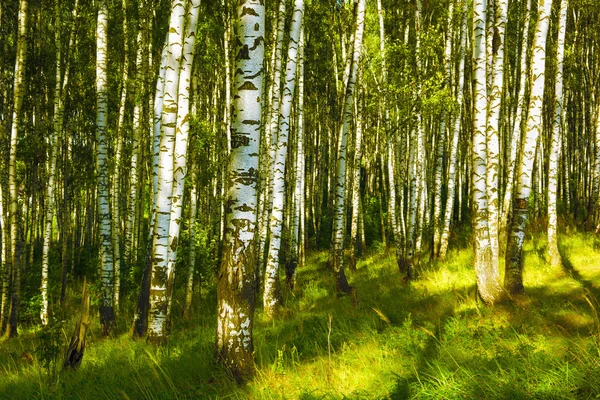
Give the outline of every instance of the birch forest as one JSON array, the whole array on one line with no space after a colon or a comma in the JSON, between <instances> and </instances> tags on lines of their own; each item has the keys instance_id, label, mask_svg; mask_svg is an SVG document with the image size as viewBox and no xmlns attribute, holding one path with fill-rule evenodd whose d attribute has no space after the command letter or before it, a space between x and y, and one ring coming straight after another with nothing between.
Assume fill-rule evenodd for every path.
<instances>
[{"instance_id":1,"label":"birch forest","mask_svg":"<svg viewBox=\"0 0 600 400\"><path fill-rule=\"evenodd\" d=\"M0 399L583 399L600 398L600 116L600 0L1 0L0 19Z\"/></svg>"}]
</instances>

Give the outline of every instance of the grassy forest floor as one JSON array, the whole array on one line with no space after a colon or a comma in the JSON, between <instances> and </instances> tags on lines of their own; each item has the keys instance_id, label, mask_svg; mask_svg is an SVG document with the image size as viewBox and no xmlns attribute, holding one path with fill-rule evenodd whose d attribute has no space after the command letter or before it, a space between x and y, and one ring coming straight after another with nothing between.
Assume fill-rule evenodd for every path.
<instances>
[{"instance_id":1,"label":"grassy forest floor","mask_svg":"<svg viewBox=\"0 0 600 400\"><path fill-rule=\"evenodd\" d=\"M483 306L477 301L471 249L452 251L446 263L424 267L418 271L418 279L408 284L402 282L392 255L373 249L359 262L357 271L349 274L352 283L357 289L357 302L350 297L336 298L333 277L326 267L327 252L311 253L304 269L299 272L297 294L285 293L286 313L274 321L267 321L259 309L255 323L255 356L258 368L256 379L244 386L238 386L212 362L216 296L214 289L204 289L191 321L175 321L169 345L159 349L129 338L126 322L130 315L120 315L121 333L111 339L102 339L95 317L82 364L78 371L59 372L63 353L73 329L75 318L51 329L24 328L18 339L0 342L0 398L17 399L52 398L119 399L247 398L334 399L402 399L406 398L429 399L527 399L531 398L582 399L600 397L600 305L600 251L595 249L593 236L581 234L562 236L561 250L566 260L564 269L551 269L544 260L545 244L542 239L527 241L524 280L527 295L512 302L493 307Z\"/></svg>"}]
</instances>

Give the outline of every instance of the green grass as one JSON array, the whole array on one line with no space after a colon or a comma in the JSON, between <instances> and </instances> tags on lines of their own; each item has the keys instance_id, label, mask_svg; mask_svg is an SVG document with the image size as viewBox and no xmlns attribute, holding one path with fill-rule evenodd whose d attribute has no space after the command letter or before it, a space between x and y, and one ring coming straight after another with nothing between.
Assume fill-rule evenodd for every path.
<instances>
[{"instance_id":1,"label":"green grass","mask_svg":"<svg viewBox=\"0 0 600 400\"><path fill-rule=\"evenodd\" d=\"M66 345L73 327L74 319L55 326L52 331L30 326L16 340L0 342L0 398L17 399L143 399L227 398L288 399L577 399L600 398L600 324L597 300L600 296L600 255L591 236L573 234L563 238L561 248L565 261L565 269L551 269L544 259L545 243L543 238L526 242L524 282L527 294L512 302L491 307L484 306L477 300L470 249L452 250L446 263L421 265L417 281L403 283L391 254L375 250L364 257L349 278L357 290L357 299L335 296L333 276L326 267L327 253L310 254L307 267L299 272L297 293L284 292L286 310L276 321L268 321L259 309L256 314L254 343L257 372L255 379L243 386L236 385L227 372L214 364L212 358L215 323L215 292L207 283L191 321L175 320L169 345L157 349L141 341L132 341L126 332L128 315L121 315L120 333L111 339L101 339L96 319L90 333L83 363L79 371L57 372L52 367L52 344ZM33 355L33 361L23 357L24 352Z\"/></svg>"}]
</instances>

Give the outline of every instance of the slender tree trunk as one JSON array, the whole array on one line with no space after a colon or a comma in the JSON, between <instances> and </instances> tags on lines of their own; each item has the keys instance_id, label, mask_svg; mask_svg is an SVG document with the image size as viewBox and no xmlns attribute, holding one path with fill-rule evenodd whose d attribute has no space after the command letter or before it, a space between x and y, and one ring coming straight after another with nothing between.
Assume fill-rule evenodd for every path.
<instances>
[{"instance_id":1,"label":"slender tree trunk","mask_svg":"<svg viewBox=\"0 0 600 400\"><path fill-rule=\"evenodd\" d=\"M457 188L457 169L458 155L459 147L458 149L461 127L462 116L465 108L463 98L465 87L465 62L467 39L467 18L468 4L465 0L463 3L463 19L461 31L460 48L460 56L458 76L458 84L456 98L456 102L459 108L459 112L455 119L453 128L451 145L449 152L448 181L448 190L445 209L443 227L440 242L439 258L445 261L447 253L454 206L454 202ZM459 184L458 191L462 190Z\"/></svg>"},{"instance_id":2,"label":"slender tree trunk","mask_svg":"<svg viewBox=\"0 0 600 400\"><path fill-rule=\"evenodd\" d=\"M515 199L513 203L513 215L508 237L506 256L505 288L513 295L523 292L522 272L523 260L522 250L525 237L525 230L528 214L529 198L531 191L531 185L536 148L536 144L543 128L542 112L545 77L545 53L552 0L540 0L538 7L538 17L534 39L532 46L533 50L531 72L532 84L526 133L524 138L518 170L516 177L516 188Z\"/></svg>"},{"instance_id":3,"label":"slender tree trunk","mask_svg":"<svg viewBox=\"0 0 600 400\"><path fill-rule=\"evenodd\" d=\"M297 128L296 165L294 196L295 200L294 205L292 239L291 244L292 249L287 266L286 275L288 286L293 289L296 287L296 274L298 266L304 266L304 249L305 245L304 240L305 230L304 225L305 193L305 177L304 122L304 23L300 28L300 35L298 47L298 70L297 74L298 84Z\"/></svg>"},{"instance_id":4,"label":"slender tree trunk","mask_svg":"<svg viewBox=\"0 0 600 400\"><path fill-rule=\"evenodd\" d=\"M197 201L196 183L193 181L190 196L190 205L189 234L190 239L189 250L189 256L187 276L186 282L185 299L183 314L185 319L189 319L193 297L194 273L195 269L196 249L195 239L196 235L195 227L196 223Z\"/></svg>"},{"instance_id":5,"label":"slender tree trunk","mask_svg":"<svg viewBox=\"0 0 600 400\"><path fill-rule=\"evenodd\" d=\"M472 158L473 175L472 179L474 248L474 260L478 291L485 303L492 304L500 300L503 293L501 285L498 264L494 263L494 259L489 229L487 190L487 138L486 134L487 98L487 68L485 35L486 27L486 5L484 0L475 0L473 7L474 43L474 75L475 85L473 97L475 110L473 123L474 127Z\"/></svg>"},{"instance_id":6,"label":"slender tree trunk","mask_svg":"<svg viewBox=\"0 0 600 400\"><path fill-rule=\"evenodd\" d=\"M291 112L296 87L297 77L298 50L300 39L300 31L303 23L304 7L304 0L295 0L288 50L288 58L286 68L285 82L280 109L278 135L273 173L273 199L273 203L269 227L270 239L264 287L264 309L268 315L273 316L280 306L279 289L279 263L284 215L286 186L285 177L288 143L288 138L290 130Z\"/></svg>"},{"instance_id":7,"label":"slender tree trunk","mask_svg":"<svg viewBox=\"0 0 600 400\"><path fill-rule=\"evenodd\" d=\"M189 2L189 7L186 17L186 28L183 49L183 56L180 69L177 109L177 124L174 153L172 201L170 217L167 275L168 279L167 286L167 330L168 332L171 310L175 267L183 209L183 203L185 184L185 179L187 175L187 153L190 122L190 110L189 101L192 71L195 49L195 41L200 4L200 0L193 0Z\"/></svg>"},{"instance_id":8,"label":"slender tree trunk","mask_svg":"<svg viewBox=\"0 0 600 400\"><path fill-rule=\"evenodd\" d=\"M108 105L107 101L108 51L108 21L106 0L98 0L98 16L96 37L97 41L96 80L97 110L96 128L97 152L96 166L98 183L98 215L101 241L100 247L101 285L100 316L103 336L110 335L115 323L114 300L114 269L111 228L110 208L109 204L110 194L107 159L108 155L108 141L106 133Z\"/></svg>"},{"instance_id":9,"label":"slender tree trunk","mask_svg":"<svg viewBox=\"0 0 600 400\"><path fill-rule=\"evenodd\" d=\"M492 32L488 36L488 65L492 65L492 70L487 72L491 77L491 87L489 87L489 94L487 114L487 175L486 180L488 211L488 221L490 240L490 245L492 252L492 264L497 265L499 261L499 186L500 164L500 114L502 102L504 78L504 69L505 33L508 8L508 0L495 0L495 22L491 20Z\"/></svg>"},{"instance_id":10,"label":"slender tree trunk","mask_svg":"<svg viewBox=\"0 0 600 400\"><path fill-rule=\"evenodd\" d=\"M111 187L112 234L114 265L114 308L117 313L119 309L120 287L121 268L120 229L120 213L121 209L120 200L121 158L123 143L126 101L128 95L129 83L129 37L126 5L126 1L122 0L123 30L124 54L124 60L121 79L121 94L119 104L118 120L117 125L114 154L114 166Z\"/></svg>"},{"instance_id":11,"label":"slender tree trunk","mask_svg":"<svg viewBox=\"0 0 600 400\"><path fill-rule=\"evenodd\" d=\"M352 117L352 109L354 101L354 95L362 49L365 15L365 0L359 0L358 2L354 41L350 72L346 86L346 90L343 107L342 123L340 127L339 142L337 157L337 171L335 189L335 202L333 228L333 269L336 276L336 288L338 292L350 293L352 289L348 283L345 273L344 260L344 239L346 215L346 196L347 198L346 181L347 139Z\"/></svg>"},{"instance_id":12,"label":"slender tree trunk","mask_svg":"<svg viewBox=\"0 0 600 400\"><path fill-rule=\"evenodd\" d=\"M134 248L135 240L136 223L140 223L136 219L136 212L139 203L138 186L139 179L138 160L140 157L140 138L142 130L142 105L143 95L142 91L144 87L143 82L144 76L142 72L142 54L143 48L142 33L140 29L137 36L136 76L132 93L135 99L133 114L133 122L131 152L131 157L129 173L130 178L129 201L129 205L127 217L126 239L123 253L124 259L131 268L133 263L136 258L136 252Z\"/></svg>"},{"instance_id":13,"label":"slender tree trunk","mask_svg":"<svg viewBox=\"0 0 600 400\"><path fill-rule=\"evenodd\" d=\"M442 217L442 193L444 161L444 152L446 145L446 128L450 119L450 114L448 110L442 110L442 120L440 126L440 134L436 148L435 181L435 185L433 223L433 241L432 258L435 259L439 258L439 253L441 245L441 239L443 223ZM445 84L448 90L451 94L452 82L452 39L453 35L452 22L454 5L451 1L448 13L447 24L448 28L445 45ZM449 157L453 157L452 152Z\"/></svg>"},{"instance_id":14,"label":"slender tree trunk","mask_svg":"<svg viewBox=\"0 0 600 400\"><path fill-rule=\"evenodd\" d=\"M558 248L558 233L557 210L558 185L559 163L561 152L561 131L563 127L563 66L565 47L565 36L567 17L568 0L561 0L559 14L557 46L557 55L556 53L557 66L555 88L555 103L554 116L549 154L548 179L548 256L551 266L557 267L562 265L561 257ZM598 227L596 231L598 234Z\"/></svg>"},{"instance_id":15,"label":"slender tree trunk","mask_svg":"<svg viewBox=\"0 0 600 400\"><path fill-rule=\"evenodd\" d=\"M236 54L235 71L244 71L235 75L232 106L232 152L230 158L228 177L229 184L228 191L225 239L223 247L223 258L220 270L217 290L218 310L215 350L215 358L229 369L238 381L244 381L253 375L254 371L252 332L255 301L257 242L257 179L260 130L262 115L262 93L264 52L265 8L262 0L247 0L243 4L239 4L236 11Z\"/></svg>"},{"instance_id":16,"label":"slender tree trunk","mask_svg":"<svg viewBox=\"0 0 600 400\"><path fill-rule=\"evenodd\" d=\"M349 268L356 271L356 259L358 247L358 228L360 208L360 188L362 156L363 113L361 96L356 96L356 125L354 149L353 175L351 192L352 196L351 235L350 242L350 249ZM359 75L358 86L362 85L361 84Z\"/></svg>"},{"instance_id":17,"label":"slender tree trunk","mask_svg":"<svg viewBox=\"0 0 600 400\"><path fill-rule=\"evenodd\" d=\"M531 0L527 0L524 11L523 45L521 46L519 87L515 119L512 128L507 165L507 171L506 186L503 199L502 211L500 219L499 233L503 239L507 233L507 225L512 207L511 207L516 168L517 152L519 152L523 129L522 121L527 119L527 108L525 102L528 87L527 82L528 69L527 66L528 41L529 24L530 18Z\"/></svg>"},{"instance_id":18,"label":"slender tree trunk","mask_svg":"<svg viewBox=\"0 0 600 400\"><path fill-rule=\"evenodd\" d=\"M168 335L167 317L169 298L170 293L168 287L170 272L168 265L169 239L174 176L174 150L176 139L176 132L178 108L178 96L180 65L182 54L185 13L185 0L174 0L172 4L167 43L165 84L161 121L161 129L160 148L158 162L158 194L154 212L154 226L152 242L152 265L150 295L148 319L148 340L156 344L165 343Z\"/></svg>"}]
</instances>

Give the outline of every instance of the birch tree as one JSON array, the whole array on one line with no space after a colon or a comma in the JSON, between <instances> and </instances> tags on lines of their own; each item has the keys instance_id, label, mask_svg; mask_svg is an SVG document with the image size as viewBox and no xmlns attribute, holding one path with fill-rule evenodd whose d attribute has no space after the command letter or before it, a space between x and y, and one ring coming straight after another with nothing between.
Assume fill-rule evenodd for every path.
<instances>
[{"instance_id":1,"label":"birch tree","mask_svg":"<svg viewBox=\"0 0 600 400\"><path fill-rule=\"evenodd\" d=\"M467 20L468 2L463 0L463 20L461 26L460 53L460 57L458 73L458 81L456 97L456 103L458 106L459 112L454 121L451 144L449 152L448 181L447 185L448 189L444 215L444 219L440 242L439 259L445 260L448 248L450 229L454 207L455 194L457 189L456 185L457 177L457 163L462 116L465 108L464 104L465 78L465 61L467 41Z\"/></svg>"},{"instance_id":2,"label":"birch tree","mask_svg":"<svg viewBox=\"0 0 600 400\"><path fill-rule=\"evenodd\" d=\"M305 234L305 164L304 105L304 22L300 28L300 35L298 47L298 70L297 74L298 86L297 123L296 166L294 196L295 200L294 205L291 252L289 261L286 269L288 286L294 289L296 285L296 278L297 268L304 265L304 256L305 244L304 240Z\"/></svg>"},{"instance_id":3,"label":"birch tree","mask_svg":"<svg viewBox=\"0 0 600 400\"><path fill-rule=\"evenodd\" d=\"M96 136L97 145L96 164L98 187L98 218L100 226L99 231L101 240L100 247L101 285L100 318L103 335L106 336L110 334L115 323L114 302L114 272L110 207L109 203L110 197L110 191L107 160L108 152L108 139L106 133L108 105L107 101L108 51L108 12L106 0L98 0L98 11L96 37L96 93L97 99Z\"/></svg>"},{"instance_id":4,"label":"birch tree","mask_svg":"<svg viewBox=\"0 0 600 400\"><path fill-rule=\"evenodd\" d=\"M168 284L171 272L168 264L169 236L174 176L174 153L178 108L178 97L180 66L182 54L185 13L185 0L174 0L171 7L165 64L165 78L160 130L160 149L158 159L158 192L154 212L154 222L152 244L152 265L148 320L148 340L158 344L165 342L167 338L167 316L169 296Z\"/></svg>"},{"instance_id":5,"label":"birch tree","mask_svg":"<svg viewBox=\"0 0 600 400\"><path fill-rule=\"evenodd\" d=\"M513 295L522 293L524 289L522 279L523 254L522 253L526 227L536 146L538 139L542 132L543 125L542 112L545 78L546 45L552 0L540 0L538 7L538 17L532 47L531 80L532 80L527 125L520 155L520 161L516 175L516 188L513 204L513 218L509 229L506 256L506 269L504 283L506 289Z\"/></svg>"},{"instance_id":6,"label":"birch tree","mask_svg":"<svg viewBox=\"0 0 600 400\"><path fill-rule=\"evenodd\" d=\"M494 260L489 228L487 189L487 137L486 133L487 111L487 71L488 67L486 55L486 0L474 0L473 7L473 23L474 95L474 116L473 121L474 127L472 155L473 176L472 181L474 264L478 290L481 297L486 303L493 304L501 299L503 291L501 285L498 264Z\"/></svg>"},{"instance_id":7,"label":"birch tree","mask_svg":"<svg viewBox=\"0 0 600 400\"><path fill-rule=\"evenodd\" d=\"M280 304L279 291L279 257L284 216L286 186L285 181L286 164L292 105L295 94L297 78L298 49L300 41L300 32L303 21L304 7L304 0L295 0L291 27L285 78L285 84L282 96L273 175L273 188L272 207L269 230L270 238L264 287L264 309L268 315L273 316Z\"/></svg>"},{"instance_id":8,"label":"birch tree","mask_svg":"<svg viewBox=\"0 0 600 400\"><path fill-rule=\"evenodd\" d=\"M254 369L252 336L255 299L257 256L257 189L260 131L262 120L262 94L264 51L265 9L263 0L246 0L239 3L236 10L235 49L235 71L232 98L232 149L229 162L226 226L223 248L223 257L220 269L217 290L218 305L215 350L216 359L231 370L238 381L243 381L253 375Z\"/></svg>"},{"instance_id":9,"label":"birch tree","mask_svg":"<svg viewBox=\"0 0 600 400\"><path fill-rule=\"evenodd\" d=\"M548 256L551 266L557 266L562 265L561 257L558 248L558 237L557 208L558 186L559 162L561 154L561 133L563 126L563 80L565 41L568 1L566 0L561 0L560 4L558 26L558 32L556 57L557 65L555 87L555 93L554 116L550 143L548 173Z\"/></svg>"},{"instance_id":10,"label":"birch tree","mask_svg":"<svg viewBox=\"0 0 600 400\"><path fill-rule=\"evenodd\" d=\"M346 202L347 198L346 181L347 141L349 131L352 118L352 110L354 102L354 94L362 48L366 7L365 0L358 0L354 38L353 52L351 60L350 72L348 76L343 106L342 122L340 126L337 160L337 169L335 185L335 203L333 225L333 238L332 242L333 268L336 278L336 288L338 292L350 293L352 289L348 283L345 273L344 258L344 239L346 215Z\"/></svg>"},{"instance_id":11,"label":"birch tree","mask_svg":"<svg viewBox=\"0 0 600 400\"><path fill-rule=\"evenodd\" d=\"M172 201L170 214L168 247L167 282L167 321L169 319L172 301L174 275L183 209L183 201L185 185L185 181L187 174L187 161L188 141L190 122L190 93L192 70L195 51L196 28L199 15L200 0L190 0L186 17L186 26L180 70L177 106L177 122L174 153Z\"/></svg>"}]
</instances>

